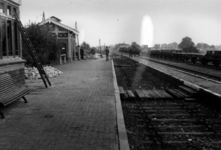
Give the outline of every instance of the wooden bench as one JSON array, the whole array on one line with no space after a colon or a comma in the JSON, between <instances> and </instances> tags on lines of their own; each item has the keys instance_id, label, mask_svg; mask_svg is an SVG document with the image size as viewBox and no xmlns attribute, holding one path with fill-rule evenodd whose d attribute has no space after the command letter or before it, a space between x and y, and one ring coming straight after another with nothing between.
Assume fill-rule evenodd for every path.
<instances>
[{"instance_id":1,"label":"wooden bench","mask_svg":"<svg viewBox=\"0 0 221 150\"><path fill-rule=\"evenodd\" d=\"M25 97L25 95L29 94L32 91L29 89L24 87L18 88L14 83L10 75L6 74L2 74L1 76L0 74L0 85L1 83L0 90L0 103L1 109L6 106L13 102L22 98L24 99L25 103L27 103L27 101ZM1 110L0 111L1 118L5 118L5 117Z\"/></svg>"}]
</instances>

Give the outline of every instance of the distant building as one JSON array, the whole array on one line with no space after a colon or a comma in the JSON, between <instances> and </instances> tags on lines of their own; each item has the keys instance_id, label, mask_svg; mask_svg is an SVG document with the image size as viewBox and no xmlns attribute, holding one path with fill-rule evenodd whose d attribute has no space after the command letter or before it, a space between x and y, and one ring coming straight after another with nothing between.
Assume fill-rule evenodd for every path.
<instances>
[{"instance_id":1,"label":"distant building","mask_svg":"<svg viewBox=\"0 0 221 150\"><path fill-rule=\"evenodd\" d=\"M60 19L54 16L51 17L45 20L44 18L45 16L43 12L43 16L42 21L40 24L41 25L45 25L49 26L50 30L50 31L52 34L52 35L57 37L57 42L61 45L59 53L59 59L60 65L64 60L64 62L69 61L76 59L76 57L77 47L76 49L77 44L76 40L79 33L77 30L63 24L62 24Z\"/></svg>"}]
</instances>

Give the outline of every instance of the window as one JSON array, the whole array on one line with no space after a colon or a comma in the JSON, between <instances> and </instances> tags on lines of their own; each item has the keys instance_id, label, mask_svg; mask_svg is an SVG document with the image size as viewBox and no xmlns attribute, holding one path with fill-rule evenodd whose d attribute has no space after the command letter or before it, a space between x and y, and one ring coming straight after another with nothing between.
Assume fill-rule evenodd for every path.
<instances>
[{"instance_id":1,"label":"window","mask_svg":"<svg viewBox=\"0 0 221 150\"><path fill-rule=\"evenodd\" d=\"M12 25L11 21L8 20L7 23L7 37L8 41L7 39L8 51L8 56L13 56L12 45Z\"/></svg>"},{"instance_id":2,"label":"window","mask_svg":"<svg viewBox=\"0 0 221 150\"><path fill-rule=\"evenodd\" d=\"M17 55L19 55L19 51L18 38L18 33L17 24L18 23L14 22L14 34L15 48L15 55L19 56Z\"/></svg>"},{"instance_id":3,"label":"window","mask_svg":"<svg viewBox=\"0 0 221 150\"><path fill-rule=\"evenodd\" d=\"M17 9L15 8L13 8L13 15L16 14L17 14Z\"/></svg>"},{"instance_id":4,"label":"window","mask_svg":"<svg viewBox=\"0 0 221 150\"><path fill-rule=\"evenodd\" d=\"M1 43L1 48L0 49L2 56L7 56L7 52L6 41L6 24L5 19L0 18L1 25L0 23L1 40L0 39Z\"/></svg>"},{"instance_id":5,"label":"window","mask_svg":"<svg viewBox=\"0 0 221 150\"><path fill-rule=\"evenodd\" d=\"M5 13L4 8L4 3L0 3L0 13Z\"/></svg>"},{"instance_id":6,"label":"window","mask_svg":"<svg viewBox=\"0 0 221 150\"><path fill-rule=\"evenodd\" d=\"M18 28L18 23L10 17L8 16L4 16L4 17L0 15L0 59L6 59L10 57L20 56L20 52L21 50L20 46L21 46L20 36ZM13 12L18 12L18 8L16 7L8 6L5 4L4 3L5 12L8 15L12 15L15 13ZM4 13L4 9L1 9L3 6L4 5L0 2L0 11L3 11Z\"/></svg>"},{"instance_id":7,"label":"window","mask_svg":"<svg viewBox=\"0 0 221 150\"><path fill-rule=\"evenodd\" d=\"M7 6L7 15L12 15L11 12L11 6Z\"/></svg>"}]
</instances>

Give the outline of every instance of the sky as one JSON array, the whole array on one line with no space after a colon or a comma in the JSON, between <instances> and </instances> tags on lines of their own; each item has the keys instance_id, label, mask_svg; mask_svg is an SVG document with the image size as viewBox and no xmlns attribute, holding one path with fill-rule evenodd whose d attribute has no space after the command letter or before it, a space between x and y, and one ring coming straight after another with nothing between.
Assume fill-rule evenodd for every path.
<instances>
[{"instance_id":1,"label":"sky","mask_svg":"<svg viewBox=\"0 0 221 150\"><path fill-rule=\"evenodd\" d=\"M28 24L30 22L41 22L43 12L45 12L45 19L54 16L62 20L62 23L75 29L75 22L77 22L79 35L80 44L84 41L88 43L91 46L99 46L99 38L101 41L101 45L112 45L120 43L126 43L130 44L133 42L143 45L147 44L150 46L157 44L170 43L175 42L180 43L182 39L187 36L190 37L195 44L200 43L206 43L210 45L221 45L221 0L22 0L22 4L20 8L21 16L21 20L24 25Z\"/></svg>"}]
</instances>

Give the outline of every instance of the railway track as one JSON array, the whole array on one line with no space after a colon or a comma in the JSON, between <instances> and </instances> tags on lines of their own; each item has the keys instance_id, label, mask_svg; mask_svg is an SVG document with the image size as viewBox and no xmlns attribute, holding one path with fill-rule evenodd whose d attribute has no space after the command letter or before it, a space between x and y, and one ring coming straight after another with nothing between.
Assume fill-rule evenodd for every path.
<instances>
[{"instance_id":1,"label":"railway track","mask_svg":"<svg viewBox=\"0 0 221 150\"><path fill-rule=\"evenodd\" d=\"M117 78L121 78L121 84L119 88L121 93L122 103L128 136L131 150L134 149L151 149L155 150L159 149L180 150L189 149L193 150L212 149L216 150L221 149L221 119L220 114L211 109L200 104L197 99L197 92L189 88L182 85L177 85L177 87L171 89L166 87L163 89L146 89L133 87L131 81L131 75L127 70L135 70L136 72L138 66L130 64L131 65L116 64L117 70Z\"/></svg>"}]
</instances>

